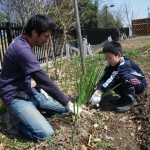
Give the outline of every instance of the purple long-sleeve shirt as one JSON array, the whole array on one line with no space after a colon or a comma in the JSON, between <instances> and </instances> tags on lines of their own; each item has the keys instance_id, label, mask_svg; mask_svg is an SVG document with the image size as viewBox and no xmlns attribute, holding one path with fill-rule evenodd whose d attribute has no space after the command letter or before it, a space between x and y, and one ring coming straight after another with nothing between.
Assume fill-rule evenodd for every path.
<instances>
[{"instance_id":1,"label":"purple long-sleeve shirt","mask_svg":"<svg viewBox=\"0 0 150 150\"><path fill-rule=\"evenodd\" d=\"M42 88L52 97L65 106L69 103L69 98L62 93L62 92L57 86L46 74L41 68L37 59L37 58L28 42L26 40L24 35L23 35L16 37L9 46L4 56L2 67L2 71L0 77L0 95L2 99L6 105L10 105L13 100L16 96L17 91L23 91L27 93L29 95L34 95L35 93L34 89L31 86L31 78L33 78L38 85Z\"/></svg>"}]
</instances>

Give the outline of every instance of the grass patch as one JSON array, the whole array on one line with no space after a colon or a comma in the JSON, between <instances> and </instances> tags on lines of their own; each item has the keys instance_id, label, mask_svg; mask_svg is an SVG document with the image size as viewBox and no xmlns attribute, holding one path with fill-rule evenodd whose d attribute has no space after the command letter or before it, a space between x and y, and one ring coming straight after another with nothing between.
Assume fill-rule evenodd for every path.
<instances>
[{"instance_id":1,"label":"grass patch","mask_svg":"<svg viewBox=\"0 0 150 150\"><path fill-rule=\"evenodd\" d=\"M108 148L113 149L113 144L110 144L102 140L98 141L97 140L95 150L106 149Z\"/></svg>"}]
</instances>

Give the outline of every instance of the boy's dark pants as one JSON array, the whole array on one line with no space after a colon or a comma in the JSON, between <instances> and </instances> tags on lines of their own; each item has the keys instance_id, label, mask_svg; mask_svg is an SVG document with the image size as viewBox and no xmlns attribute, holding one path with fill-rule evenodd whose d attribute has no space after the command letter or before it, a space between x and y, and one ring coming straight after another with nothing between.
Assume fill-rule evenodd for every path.
<instances>
[{"instance_id":1,"label":"boy's dark pants","mask_svg":"<svg viewBox=\"0 0 150 150\"><path fill-rule=\"evenodd\" d=\"M144 91L146 87L146 83L145 79L141 80L140 80L134 76L130 74L125 74L120 81L121 81L121 83L115 90L114 88L114 92L120 95L121 97L118 101L117 103L114 103L116 107L116 112L127 112L132 107L138 104L137 103L137 102L135 98L135 94L139 94L143 92Z\"/></svg>"}]
</instances>

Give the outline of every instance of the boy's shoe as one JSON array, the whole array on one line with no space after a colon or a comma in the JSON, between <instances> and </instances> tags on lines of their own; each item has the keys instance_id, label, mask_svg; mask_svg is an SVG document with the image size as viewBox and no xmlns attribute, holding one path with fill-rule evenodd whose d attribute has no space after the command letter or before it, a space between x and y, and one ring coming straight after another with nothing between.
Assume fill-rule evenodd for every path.
<instances>
[{"instance_id":1,"label":"boy's shoe","mask_svg":"<svg viewBox=\"0 0 150 150\"><path fill-rule=\"evenodd\" d=\"M135 91L134 87L132 87L124 89L123 94L122 92L123 98L122 104L121 102L118 106L117 106L115 110L117 110L115 111L121 113L129 111L133 106L137 105L137 102L135 98Z\"/></svg>"},{"instance_id":2,"label":"boy's shoe","mask_svg":"<svg viewBox=\"0 0 150 150\"><path fill-rule=\"evenodd\" d=\"M121 104L119 105L121 106L116 107L116 110L115 108L116 112L123 113L128 111L134 106L138 104L136 100L133 102L129 102L125 101Z\"/></svg>"}]
</instances>

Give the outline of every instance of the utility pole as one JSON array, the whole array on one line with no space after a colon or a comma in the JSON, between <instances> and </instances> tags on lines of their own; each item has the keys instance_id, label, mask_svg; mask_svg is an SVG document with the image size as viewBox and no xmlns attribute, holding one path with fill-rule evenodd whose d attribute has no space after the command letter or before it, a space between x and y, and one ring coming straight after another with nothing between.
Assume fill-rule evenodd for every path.
<instances>
[{"instance_id":1,"label":"utility pole","mask_svg":"<svg viewBox=\"0 0 150 150\"><path fill-rule=\"evenodd\" d=\"M112 5L108 6L106 5L106 28L108 28L108 10L107 9L110 7L114 7L116 5Z\"/></svg>"},{"instance_id":2,"label":"utility pole","mask_svg":"<svg viewBox=\"0 0 150 150\"><path fill-rule=\"evenodd\" d=\"M85 61L84 62L83 49L82 39L81 30L79 16L78 7L77 0L73 0L74 4L74 8L76 20L77 32L79 44L80 54L81 61L82 73L84 75Z\"/></svg>"},{"instance_id":3,"label":"utility pole","mask_svg":"<svg viewBox=\"0 0 150 150\"><path fill-rule=\"evenodd\" d=\"M108 7L106 5L106 28L108 28L108 18L107 9Z\"/></svg>"},{"instance_id":4,"label":"utility pole","mask_svg":"<svg viewBox=\"0 0 150 150\"><path fill-rule=\"evenodd\" d=\"M150 18L150 14L149 9L150 11L149 5L148 8L148 18Z\"/></svg>"}]
</instances>

